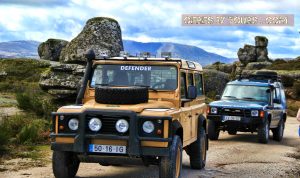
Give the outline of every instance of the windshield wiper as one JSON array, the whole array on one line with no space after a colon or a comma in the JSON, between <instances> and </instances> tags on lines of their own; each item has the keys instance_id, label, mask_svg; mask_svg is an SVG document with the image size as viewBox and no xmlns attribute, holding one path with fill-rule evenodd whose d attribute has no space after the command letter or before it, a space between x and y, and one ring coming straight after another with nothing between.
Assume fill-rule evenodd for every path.
<instances>
[{"instance_id":1,"label":"windshield wiper","mask_svg":"<svg viewBox=\"0 0 300 178\"><path fill-rule=\"evenodd\" d=\"M234 96L222 96L225 97L236 99L236 97Z\"/></svg>"},{"instance_id":2,"label":"windshield wiper","mask_svg":"<svg viewBox=\"0 0 300 178\"><path fill-rule=\"evenodd\" d=\"M250 97L243 97L239 99L250 100L257 100L257 99Z\"/></svg>"}]
</instances>

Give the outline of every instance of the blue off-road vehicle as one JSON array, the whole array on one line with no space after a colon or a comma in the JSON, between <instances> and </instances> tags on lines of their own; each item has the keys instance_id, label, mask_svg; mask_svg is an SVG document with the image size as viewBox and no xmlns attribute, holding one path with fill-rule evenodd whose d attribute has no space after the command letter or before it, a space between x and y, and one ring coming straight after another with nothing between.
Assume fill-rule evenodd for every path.
<instances>
[{"instance_id":1,"label":"blue off-road vehicle","mask_svg":"<svg viewBox=\"0 0 300 178\"><path fill-rule=\"evenodd\" d=\"M286 99L282 83L276 72L264 71L258 71L255 75L241 76L236 80L228 83L227 84L221 97L217 96L218 101L211 102L207 111L208 115L208 137L212 140L218 140L220 130L227 131L230 135L234 135L238 132L258 132L258 141L261 143L268 143L269 137L269 130L273 131L273 140L282 141L287 115L286 114Z\"/></svg>"}]
</instances>

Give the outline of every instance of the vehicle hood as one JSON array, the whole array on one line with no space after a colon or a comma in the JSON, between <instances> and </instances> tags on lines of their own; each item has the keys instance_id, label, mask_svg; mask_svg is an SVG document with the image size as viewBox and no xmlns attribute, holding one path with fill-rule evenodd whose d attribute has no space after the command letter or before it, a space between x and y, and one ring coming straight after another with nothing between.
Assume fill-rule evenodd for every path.
<instances>
[{"instance_id":1,"label":"vehicle hood","mask_svg":"<svg viewBox=\"0 0 300 178\"><path fill-rule=\"evenodd\" d=\"M248 109L262 109L267 106L267 103L263 102L252 102L240 100L221 100L219 101L215 101L210 103L209 106L214 107L231 108Z\"/></svg>"},{"instance_id":2,"label":"vehicle hood","mask_svg":"<svg viewBox=\"0 0 300 178\"><path fill-rule=\"evenodd\" d=\"M109 110L122 110L133 111L137 113L139 113L143 111L145 109L160 109L164 108L166 109L173 108L176 106L171 102L166 101L148 100L150 101L146 103L134 104L128 105L108 104L104 104L98 103L94 100L90 100L83 105L84 110L96 109Z\"/></svg>"}]
</instances>

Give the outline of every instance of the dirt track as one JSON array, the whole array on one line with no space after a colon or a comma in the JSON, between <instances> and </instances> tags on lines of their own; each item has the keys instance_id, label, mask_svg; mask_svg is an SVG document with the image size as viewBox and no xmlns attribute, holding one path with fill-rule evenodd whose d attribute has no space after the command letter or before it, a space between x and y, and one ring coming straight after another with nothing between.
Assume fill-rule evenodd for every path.
<instances>
[{"instance_id":1,"label":"dirt track","mask_svg":"<svg viewBox=\"0 0 300 178\"><path fill-rule=\"evenodd\" d=\"M208 156L207 165L205 169L201 171L190 169L188 156L184 153L183 164L183 168L182 177L194 178L205 177L289 177L294 177L297 172L300 173L300 161L292 157L291 155L295 155L297 150L296 147L300 147L300 139L297 134L299 124L295 118L288 118L284 135L284 139L281 143L271 140L268 145L261 144L257 143L257 139L256 134L249 134L239 133L235 136L230 136L226 133L221 133L219 141L211 141ZM135 177L142 178L158 177L158 168L154 166L147 167L139 166L140 167L130 166L121 167L111 166L105 167L98 164L91 164L83 163L80 167L77 176L82 177L100 178L105 177L116 178L120 177L133 178ZM16 172L0 172L0 177L26 177L35 178L46 177L53 178L51 164L49 164L45 167L38 167L25 170L21 170Z\"/></svg>"}]
</instances>

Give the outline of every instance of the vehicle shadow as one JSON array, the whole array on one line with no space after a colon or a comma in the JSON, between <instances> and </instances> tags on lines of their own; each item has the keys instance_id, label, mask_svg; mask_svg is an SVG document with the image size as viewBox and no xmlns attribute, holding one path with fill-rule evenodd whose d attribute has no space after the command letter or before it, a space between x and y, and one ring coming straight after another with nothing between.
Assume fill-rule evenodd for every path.
<instances>
[{"instance_id":1,"label":"vehicle shadow","mask_svg":"<svg viewBox=\"0 0 300 178\"><path fill-rule=\"evenodd\" d=\"M258 138L257 133L238 133L235 135L230 135L225 132L223 133L222 133L217 141L211 141L214 142L225 142L223 143L230 142L240 142L249 143L253 143L262 144L258 142ZM283 136L283 138L280 142L273 140L273 135L271 131L270 132L270 136L268 144L273 145L280 145L295 146L300 143L298 142L300 141L295 140L295 138L292 138Z\"/></svg>"}]
</instances>

